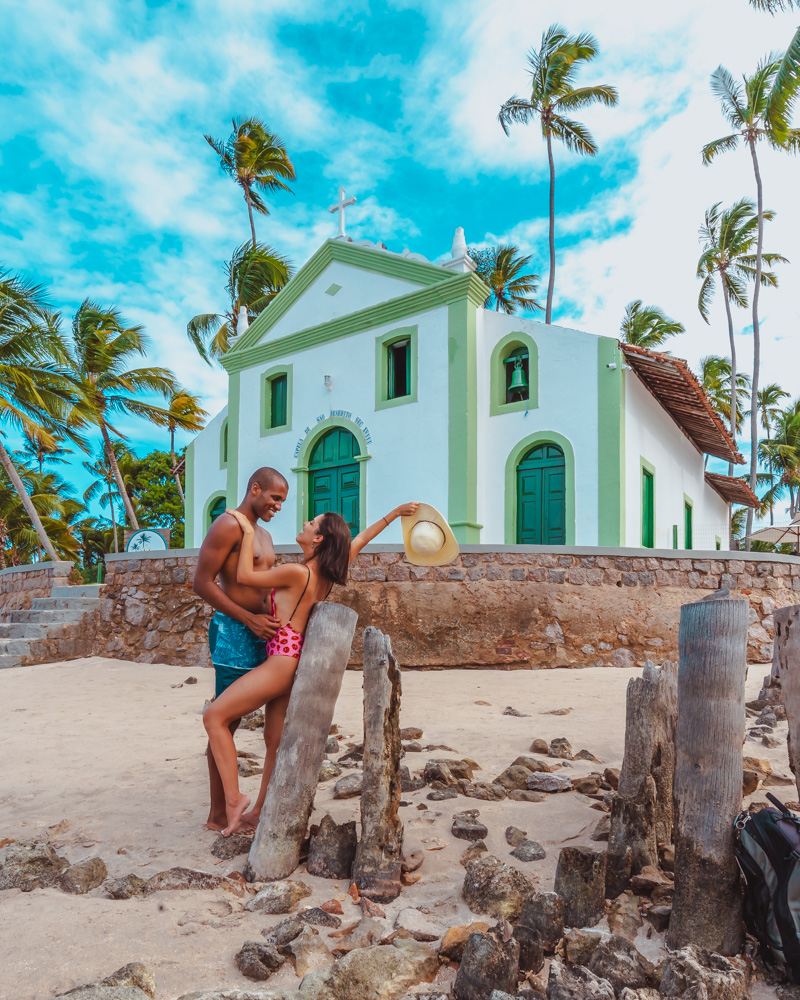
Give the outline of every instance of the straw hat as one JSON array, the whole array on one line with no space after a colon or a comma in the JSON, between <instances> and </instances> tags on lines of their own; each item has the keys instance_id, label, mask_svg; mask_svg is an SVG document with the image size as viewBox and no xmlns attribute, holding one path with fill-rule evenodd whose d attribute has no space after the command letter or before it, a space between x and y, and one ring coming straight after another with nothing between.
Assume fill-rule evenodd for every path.
<instances>
[{"instance_id":1,"label":"straw hat","mask_svg":"<svg viewBox=\"0 0 800 1000\"><path fill-rule=\"evenodd\" d=\"M403 540L407 559L414 565L427 566L437 566L452 562L459 553L459 547L451 528L443 516L432 505L420 503L415 515L401 518Z\"/></svg>"}]
</instances>

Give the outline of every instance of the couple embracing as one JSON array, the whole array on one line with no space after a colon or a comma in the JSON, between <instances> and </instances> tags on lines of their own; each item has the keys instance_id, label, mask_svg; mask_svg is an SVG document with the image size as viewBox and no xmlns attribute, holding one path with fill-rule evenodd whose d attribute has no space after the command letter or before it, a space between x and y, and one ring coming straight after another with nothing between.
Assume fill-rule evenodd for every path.
<instances>
[{"instance_id":1,"label":"couple embracing","mask_svg":"<svg viewBox=\"0 0 800 1000\"><path fill-rule=\"evenodd\" d=\"M276 470L264 466L251 475L244 499L236 509L227 511L215 520L201 546L194 583L194 591L216 610L209 627L209 646L216 675L215 698L203 716L209 742L207 750L211 803L207 826L228 836L241 827L255 829L274 767L307 622L314 604L327 599L334 585L346 583L349 565L361 550L396 518L415 515L420 504L410 503L399 506L353 538L344 519L334 512L325 512L304 523L297 537L304 560L276 565L272 537L258 522L270 522L286 501L289 487L286 478ZM264 732L266 755L260 791L254 806L238 787L238 762L233 736L242 716L262 706L265 710Z\"/></svg>"}]
</instances>

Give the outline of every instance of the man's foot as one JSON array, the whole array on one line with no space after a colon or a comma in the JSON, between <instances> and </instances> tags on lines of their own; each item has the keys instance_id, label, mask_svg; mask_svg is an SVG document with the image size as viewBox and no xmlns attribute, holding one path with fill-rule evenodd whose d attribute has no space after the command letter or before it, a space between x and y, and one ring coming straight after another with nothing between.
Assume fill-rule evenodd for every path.
<instances>
[{"instance_id":1,"label":"man's foot","mask_svg":"<svg viewBox=\"0 0 800 1000\"><path fill-rule=\"evenodd\" d=\"M233 804L227 806L227 826L222 829L222 834L227 837L236 831L244 813L250 803L249 797L243 794L240 794Z\"/></svg>"},{"instance_id":2,"label":"man's foot","mask_svg":"<svg viewBox=\"0 0 800 1000\"><path fill-rule=\"evenodd\" d=\"M227 824L227 816L224 811L220 813L214 812L210 813L205 825L207 829L217 832L222 831Z\"/></svg>"},{"instance_id":3,"label":"man's foot","mask_svg":"<svg viewBox=\"0 0 800 1000\"><path fill-rule=\"evenodd\" d=\"M242 827L246 827L253 831L257 828L260 816L260 809L255 808L244 813L241 817L241 821ZM245 829L241 832L247 832Z\"/></svg>"}]
</instances>

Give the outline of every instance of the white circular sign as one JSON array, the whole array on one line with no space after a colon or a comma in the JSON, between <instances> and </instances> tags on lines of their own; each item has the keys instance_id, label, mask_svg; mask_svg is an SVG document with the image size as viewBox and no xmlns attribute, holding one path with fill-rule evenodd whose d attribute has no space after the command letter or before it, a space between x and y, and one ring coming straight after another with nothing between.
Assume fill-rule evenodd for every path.
<instances>
[{"instance_id":1,"label":"white circular sign","mask_svg":"<svg viewBox=\"0 0 800 1000\"><path fill-rule=\"evenodd\" d=\"M163 536L158 532L152 529L140 529L132 534L129 539L126 547L126 551L138 552L163 550L167 550L167 543Z\"/></svg>"}]
</instances>

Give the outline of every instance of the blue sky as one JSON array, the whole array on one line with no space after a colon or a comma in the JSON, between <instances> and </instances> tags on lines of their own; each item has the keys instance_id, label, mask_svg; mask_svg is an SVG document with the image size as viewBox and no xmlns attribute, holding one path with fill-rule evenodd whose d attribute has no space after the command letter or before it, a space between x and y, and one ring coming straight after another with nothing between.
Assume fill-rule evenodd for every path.
<instances>
[{"instance_id":1,"label":"blue sky","mask_svg":"<svg viewBox=\"0 0 800 1000\"><path fill-rule=\"evenodd\" d=\"M616 333L626 302L637 297L658 304L688 327L671 349L695 364L704 353L728 353L721 302L707 327L696 312L697 230L707 205L755 193L747 153L728 154L709 169L700 165L699 148L727 130L707 84L720 61L736 73L750 71L765 52L786 46L798 15L769 16L752 11L745 0L676 0L665 6L627 0L574 0L562 10L540 0L337 3L275 0L257 2L57 2L53 0L6 0L4 57L0 71L0 264L43 283L67 319L85 296L113 304L151 334L151 362L167 365L216 412L225 401L226 376L195 357L184 333L190 316L224 307L222 263L249 232L241 191L222 175L202 133L226 137L232 115L259 114L283 137L297 168L296 193L270 199L271 216L257 219L258 236L301 264L336 228L327 210L340 183L359 200L348 212L348 233L435 258L448 251L455 226L464 225L468 242L514 241L527 250L546 283L547 167L542 139L535 128L516 128L507 139L496 122L497 107L513 93L526 93L525 54L557 15L571 31L590 30L598 37L602 55L583 71L582 81L612 83L621 90L618 109L592 108L582 116L600 143L600 156L590 161L557 149L558 270L554 321L606 334ZM783 268L782 289L763 295L763 377L800 394L797 296L792 294L792 268ZM766 204L780 213L768 230L766 245L800 264L796 161L762 151ZM119 422L138 450L166 444L162 433L139 420ZM736 317L741 361L746 366L752 343L745 313Z\"/></svg>"}]
</instances>

